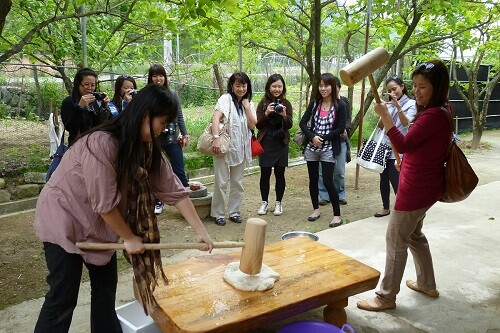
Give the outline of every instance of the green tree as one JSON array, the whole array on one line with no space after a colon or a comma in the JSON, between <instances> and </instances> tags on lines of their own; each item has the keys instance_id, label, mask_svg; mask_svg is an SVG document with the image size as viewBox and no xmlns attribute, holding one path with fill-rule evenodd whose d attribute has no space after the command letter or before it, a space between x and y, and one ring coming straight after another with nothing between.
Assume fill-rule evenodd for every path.
<instances>
[{"instance_id":1,"label":"green tree","mask_svg":"<svg viewBox=\"0 0 500 333\"><path fill-rule=\"evenodd\" d=\"M478 149L483 132L485 128L490 99L493 89L498 86L500 79L500 60L498 55L500 51L500 28L498 25L500 18L500 6L486 6L474 4L470 4L469 10L464 14L463 21L471 20L472 17L481 16L481 19L485 24L480 27L468 31L452 39L455 51L451 60L452 64L452 73L453 81L460 96L471 113L473 121L473 135L471 145L471 149ZM490 74L485 83L478 80L480 67L486 63L490 66ZM468 82L466 83L459 83L457 76L457 67L464 68ZM464 55L463 50L474 50L472 57L467 59ZM474 16L468 15L474 12Z\"/></svg>"}]
</instances>

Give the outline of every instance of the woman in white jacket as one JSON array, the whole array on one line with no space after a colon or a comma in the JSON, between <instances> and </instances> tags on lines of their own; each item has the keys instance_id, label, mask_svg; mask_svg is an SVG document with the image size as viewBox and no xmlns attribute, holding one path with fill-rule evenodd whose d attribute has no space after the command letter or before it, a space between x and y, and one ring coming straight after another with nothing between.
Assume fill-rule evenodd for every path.
<instances>
[{"instance_id":1,"label":"woman in white jacket","mask_svg":"<svg viewBox=\"0 0 500 333\"><path fill-rule=\"evenodd\" d=\"M391 76L386 81L386 87L389 98L387 106L395 125L404 135L408 132L408 128L411 122L414 118L417 110L415 101L408 96L407 88L402 79L396 76ZM391 184L396 195L399 183L399 174L400 166L396 158L393 150L387 161L385 169L380 175L380 192L383 205L383 208L374 214L375 217L382 217L390 214L390 188ZM386 134L382 143L390 144L390 140ZM378 125L382 130L383 124L380 118Z\"/></svg>"},{"instance_id":2,"label":"woman in white jacket","mask_svg":"<svg viewBox=\"0 0 500 333\"><path fill-rule=\"evenodd\" d=\"M245 167L251 165L252 161L250 141L251 133L256 124L256 111L252 100L252 87L249 77L243 72L235 72L229 79L227 87L227 93L222 95L217 102L213 116L211 133L219 133L219 127L222 122L228 123L228 133L230 137L229 152L221 156L220 149L219 134L214 134L212 146L215 154L220 154L213 157L214 165L214 192L211 207L211 216L215 218L215 224L225 226L225 207L227 186L229 182L228 211L230 220L236 223L242 223L241 208L243 197L243 179Z\"/></svg>"}]
</instances>

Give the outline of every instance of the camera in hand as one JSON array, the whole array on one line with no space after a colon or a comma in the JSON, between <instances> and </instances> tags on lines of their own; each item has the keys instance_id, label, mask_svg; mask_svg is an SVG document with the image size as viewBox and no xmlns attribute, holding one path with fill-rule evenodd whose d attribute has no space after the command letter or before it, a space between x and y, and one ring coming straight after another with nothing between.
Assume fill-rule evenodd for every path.
<instances>
[{"instance_id":1,"label":"camera in hand","mask_svg":"<svg viewBox=\"0 0 500 333\"><path fill-rule=\"evenodd\" d=\"M139 90L135 89L133 90L132 90L130 94L132 98L139 92L137 91Z\"/></svg>"},{"instance_id":2,"label":"camera in hand","mask_svg":"<svg viewBox=\"0 0 500 333\"><path fill-rule=\"evenodd\" d=\"M278 98L274 104L273 102L274 110L275 112L279 113L283 111L283 105L282 105L280 100Z\"/></svg>"},{"instance_id":3,"label":"camera in hand","mask_svg":"<svg viewBox=\"0 0 500 333\"><path fill-rule=\"evenodd\" d=\"M102 101L106 96L106 94L102 92L94 92L92 93L96 100Z\"/></svg>"}]
</instances>

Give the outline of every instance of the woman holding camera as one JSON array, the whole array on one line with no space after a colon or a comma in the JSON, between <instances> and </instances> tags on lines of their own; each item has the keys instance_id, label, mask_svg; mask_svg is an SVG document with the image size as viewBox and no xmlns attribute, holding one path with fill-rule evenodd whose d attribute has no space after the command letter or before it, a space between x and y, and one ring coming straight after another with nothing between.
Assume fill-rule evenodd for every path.
<instances>
[{"instance_id":1,"label":"woman holding camera","mask_svg":"<svg viewBox=\"0 0 500 333\"><path fill-rule=\"evenodd\" d=\"M180 101L177 94L173 94L178 98L178 102L177 118L173 121L167 124L165 129L159 136L160 143L163 150L169 159L174 172L180 180L184 187L188 187L189 185L188 179L185 170L183 151L183 148L188 145L188 134L184 119ZM161 85L169 89L166 71L162 65L158 64L154 64L149 68L148 75L148 84L152 83ZM164 205L160 200L156 200L155 207L155 213L160 214L163 210ZM180 134L178 133L178 129L180 130Z\"/></svg>"},{"instance_id":2,"label":"woman holding camera","mask_svg":"<svg viewBox=\"0 0 500 333\"><path fill-rule=\"evenodd\" d=\"M225 207L227 202L230 220L235 223L242 223L241 211L243 196L243 182L244 170L247 165L251 165L252 159L250 142L251 138L251 132L254 128L257 121L254 105L251 101L252 93L251 81L245 72L236 72L230 76L227 86L227 93L219 97L215 109L212 120L212 130L213 136L212 149L217 156L213 156L214 166L214 192L211 207L211 216L215 218L215 224L222 226L226 225L225 214ZM228 154L220 155L220 144L219 137L220 126L223 122L227 124L230 139ZM226 201L226 194L228 183L230 187L228 196Z\"/></svg>"},{"instance_id":3,"label":"woman holding camera","mask_svg":"<svg viewBox=\"0 0 500 333\"><path fill-rule=\"evenodd\" d=\"M122 332L115 308L117 281L117 255L115 250L99 251L80 250L74 243L79 242L116 243L121 239L134 269L134 279L143 305L150 311L155 304L153 289L165 276L162 267L160 251L145 251L143 243L160 243L160 237L156 217L153 211L153 195L176 207L195 233L197 242L203 243L202 251L212 251L213 243L189 198L189 191L184 188L162 155L157 138L168 122L175 119L177 111L177 99L173 93L158 85L148 85L137 94L120 116L92 130L72 143L53 175L40 193L35 214L36 235L42 240L48 271L47 282L50 288L46 295L34 332L68 332L77 302L81 281L83 266L87 267L91 289L91 308L89 332Z\"/></svg>"},{"instance_id":4,"label":"woman holding camera","mask_svg":"<svg viewBox=\"0 0 500 333\"><path fill-rule=\"evenodd\" d=\"M257 107L257 121L256 126L259 131L258 135L258 139L263 147L264 151L259 157L259 165L261 170L260 181L260 190L262 203L258 211L258 215L266 215L269 209L268 200L270 189L270 180L271 174L273 167L276 181L275 186L276 203L275 204L274 215L278 216L283 214L282 201L286 185L285 178L285 169L288 165L288 157L290 137L289 129L293 126L292 117L292 104L285 98L286 90L286 86L283 77L279 74L273 74L268 79L265 88L265 95L259 103Z\"/></svg>"},{"instance_id":5,"label":"woman holding camera","mask_svg":"<svg viewBox=\"0 0 500 333\"><path fill-rule=\"evenodd\" d=\"M100 124L111 117L111 112L108 106L109 98L106 93L100 92L96 92L96 88L98 83L98 77L95 71L88 68L83 68L78 71L74 77L72 93L63 100L61 107L61 117L65 130L68 131L68 143L71 144L76 138L80 134Z\"/></svg>"},{"instance_id":6,"label":"woman holding camera","mask_svg":"<svg viewBox=\"0 0 500 333\"><path fill-rule=\"evenodd\" d=\"M133 97L137 90L136 82L134 78L130 76L125 76L121 75L116 79L115 84L114 94L112 99L109 104L109 107L112 113L112 116L116 116L126 107Z\"/></svg>"},{"instance_id":7,"label":"woman holding camera","mask_svg":"<svg viewBox=\"0 0 500 333\"><path fill-rule=\"evenodd\" d=\"M386 104L396 127L405 135L408 131L408 127L415 116L417 110L415 100L410 98L406 86L402 80L396 76L391 76L386 81L386 87L389 100ZM399 181L399 172L400 166L397 161L393 150L386 163L386 167L380 175L380 185L379 185L383 208L374 214L374 217L382 217L390 214L390 186L392 185L395 195L397 194ZM390 144L389 137L385 134L382 142L386 144ZM378 123L378 127L382 129L384 125L381 118Z\"/></svg>"},{"instance_id":8,"label":"woman holding camera","mask_svg":"<svg viewBox=\"0 0 500 333\"><path fill-rule=\"evenodd\" d=\"M323 174L323 182L329 195L333 208L333 218L329 224L329 227L335 227L339 226L343 223L340 212L339 197L333 182L333 176L334 166L336 162L335 157L340 154L341 148L341 142L340 137L345 132L347 110L344 102L338 98L337 93L335 76L329 73L321 74L317 87L318 91L316 100L312 100L306 110L300 122L300 128L307 138L307 143L304 152L304 158L307 163L307 167L309 176L309 190L313 208L313 213L308 217L308 221L316 221L321 215L319 209L318 190L319 168L320 162Z\"/></svg>"}]
</instances>

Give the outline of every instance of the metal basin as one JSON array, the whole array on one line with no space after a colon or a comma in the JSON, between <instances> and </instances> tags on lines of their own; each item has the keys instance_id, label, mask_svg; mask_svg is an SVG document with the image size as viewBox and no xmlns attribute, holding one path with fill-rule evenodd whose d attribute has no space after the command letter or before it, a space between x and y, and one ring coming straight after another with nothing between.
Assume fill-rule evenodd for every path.
<instances>
[{"instance_id":1,"label":"metal basin","mask_svg":"<svg viewBox=\"0 0 500 333\"><path fill-rule=\"evenodd\" d=\"M316 241L320 238L318 236L312 233L304 231L293 231L283 234L281 237L282 240L285 240L296 237L307 237L315 241Z\"/></svg>"}]
</instances>

